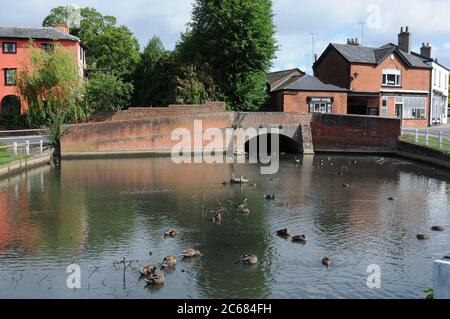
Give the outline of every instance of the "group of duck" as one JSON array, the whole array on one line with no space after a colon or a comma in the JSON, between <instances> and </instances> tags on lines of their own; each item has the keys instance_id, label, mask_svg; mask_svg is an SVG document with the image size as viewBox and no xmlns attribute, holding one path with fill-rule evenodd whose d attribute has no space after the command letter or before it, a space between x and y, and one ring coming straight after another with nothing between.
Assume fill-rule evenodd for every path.
<instances>
[{"instance_id":1,"label":"group of duck","mask_svg":"<svg viewBox=\"0 0 450 319\"><path fill-rule=\"evenodd\" d=\"M306 244L308 240L307 236L303 234L300 235L296 235L291 237L291 231L287 228L285 228L277 231L277 235L281 237L286 239L291 238L292 242L304 244ZM322 260L322 264L327 267L327 268L331 266L332 262L330 258L325 256Z\"/></svg>"},{"instance_id":2,"label":"group of duck","mask_svg":"<svg viewBox=\"0 0 450 319\"><path fill-rule=\"evenodd\" d=\"M431 230L435 232L441 232L445 231L445 228L441 226L434 226L430 228L432 229ZM417 237L418 240L427 240L431 238L428 235L424 234L418 234Z\"/></svg>"},{"instance_id":3,"label":"group of duck","mask_svg":"<svg viewBox=\"0 0 450 319\"><path fill-rule=\"evenodd\" d=\"M157 285L161 285L165 283L164 270L171 271L175 269L177 257L172 255L173 256L166 256L160 264L150 264L144 267L139 269L139 273L148 284ZM182 251L181 255L183 259L201 257L202 255L200 251L192 248ZM171 237L175 237L177 233L174 228L170 228L164 232L164 238ZM157 272L159 268L162 271Z\"/></svg>"}]
</instances>

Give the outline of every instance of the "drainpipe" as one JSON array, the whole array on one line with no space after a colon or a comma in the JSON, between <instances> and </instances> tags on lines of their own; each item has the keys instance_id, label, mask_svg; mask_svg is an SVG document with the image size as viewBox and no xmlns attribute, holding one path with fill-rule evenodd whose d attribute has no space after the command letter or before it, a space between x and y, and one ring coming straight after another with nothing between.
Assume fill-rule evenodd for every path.
<instances>
[{"instance_id":1,"label":"drainpipe","mask_svg":"<svg viewBox=\"0 0 450 319\"><path fill-rule=\"evenodd\" d=\"M428 118L427 125L427 127L431 127L432 122L432 118L431 114L432 106L433 86L433 73L434 67L432 62L432 67L430 74L430 87L429 96L429 106L427 114Z\"/></svg>"}]
</instances>

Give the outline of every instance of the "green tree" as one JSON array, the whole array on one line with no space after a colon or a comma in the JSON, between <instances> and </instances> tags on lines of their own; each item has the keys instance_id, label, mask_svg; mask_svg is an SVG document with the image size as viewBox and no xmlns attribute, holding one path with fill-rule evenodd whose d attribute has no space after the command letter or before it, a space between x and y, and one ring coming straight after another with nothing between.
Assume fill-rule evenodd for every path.
<instances>
[{"instance_id":1,"label":"green tree","mask_svg":"<svg viewBox=\"0 0 450 319\"><path fill-rule=\"evenodd\" d=\"M125 83L115 76L114 75L101 72L97 72L89 78L85 87L85 98L87 105L89 105L90 109L97 111L116 111L128 106L129 106L133 91L133 87L131 83Z\"/></svg>"},{"instance_id":2,"label":"green tree","mask_svg":"<svg viewBox=\"0 0 450 319\"><path fill-rule=\"evenodd\" d=\"M43 26L51 26L57 23L64 23L69 24L71 34L79 37L81 41L86 49L86 56L87 64L89 69L108 71L117 76L130 81L140 58L139 47L139 43L130 30L125 25L117 25L117 20L114 16L103 15L93 8L86 7L79 10L80 13L79 22L70 24L72 12L70 7L58 7L51 10L50 14L44 19Z\"/></svg>"},{"instance_id":3,"label":"green tree","mask_svg":"<svg viewBox=\"0 0 450 319\"><path fill-rule=\"evenodd\" d=\"M188 66L186 67L182 67L181 70L182 74L179 76L177 76L176 84L176 98L175 103L180 104L201 104L205 102L208 98L208 94L206 90L205 86L199 78L196 71L195 66Z\"/></svg>"},{"instance_id":4,"label":"green tree","mask_svg":"<svg viewBox=\"0 0 450 319\"><path fill-rule=\"evenodd\" d=\"M185 60L197 63L207 63L211 67L213 79L225 97L227 103L233 110L257 110L265 101L267 97L265 90L266 80L266 74L269 70L277 48L275 38L275 27L273 21L272 1L268 0L196 0L193 8L192 21L189 25L189 30L180 44L180 56Z\"/></svg>"},{"instance_id":5,"label":"green tree","mask_svg":"<svg viewBox=\"0 0 450 319\"><path fill-rule=\"evenodd\" d=\"M52 9L49 15L43 20L42 26L47 27L51 27L57 24L63 24L67 25L70 29L70 33L75 36L79 36L79 27L81 15L80 9L74 6L59 6Z\"/></svg>"},{"instance_id":6,"label":"green tree","mask_svg":"<svg viewBox=\"0 0 450 319\"><path fill-rule=\"evenodd\" d=\"M152 37L146 46L141 56L141 59L136 71L134 79L136 89L135 90L135 103L139 105L166 105L173 102L174 90L173 85L174 81L175 65L173 58L173 53L166 50L165 49L159 37Z\"/></svg>"},{"instance_id":7,"label":"green tree","mask_svg":"<svg viewBox=\"0 0 450 319\"><path fill-rule=\"evenodd\" d=\"M55 147L54 159L56 164L60 162L60 140L66 131L61 127L65 123L71 123L85 120L89 112L83 98L83 82L74 52L63 48L59 45L55 45L53 50L47 51L37 48L30 41L30 54L24 62L17 78L17 84L20 94L26 101L28 105L27 119L30 127L36 127L45 126L48 128Z\"/></svg>"},{"instance_id":8,"label":"green tree","mask_svg":"<svg viewBox=\"0 0 450 319\"><path fill-rule=\"evenodd\" d=\"M59 45L55 45L53 50L48 51L37 48L30 41L30 53L24 62L21 69L17 77L17 85L20 93L25 99L28 105L28 113L29 125L33 127L39 126L46 123L51 115L62 112L67 113L68 119L73 122L78 122L83 120L88 116L88 111L83 102L83 82L74 52L63 48Z\"/></svg>"}]
</instances>

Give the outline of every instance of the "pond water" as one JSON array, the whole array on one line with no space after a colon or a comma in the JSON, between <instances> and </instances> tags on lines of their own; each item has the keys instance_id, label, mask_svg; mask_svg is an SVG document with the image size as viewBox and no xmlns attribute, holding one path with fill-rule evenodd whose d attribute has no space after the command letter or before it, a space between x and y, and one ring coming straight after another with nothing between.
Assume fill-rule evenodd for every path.
<instances>
[{"instance_id":1,"label":"pond water","mask_svg":"<svg viewBox=\"0 0 450 319\"><path fill-rule=\"evenodd\" d=\"M0 181L0 298L425 298L423 290L432 286L432 265L434 260L450 252L450 174L446 171L396 158L387 158L383 164L377 163L378 157L317 155L303 158L298 165L292 156L285 156L281 159L279 174L272 176L259 175L259 165L241 164L212 165L194 164L176 165L168 158L65 161L60 170L50 167L39 168L24 175ZM204 256L193 260L179 260L175 271L166 273L166 283L160 287L146 286L136 270L139 266L161 262L166 255L180 255L181 251L191 247L199 249ZM81 267L81 289L69 289L66 284L68 265L74 263ZM367 285L367 267L373 263L381 268L381 289L369 289ZM306 234L309 240L305 246L276 236L276 230L289 227L294 235ZM202 214L203 209L213 210L226 205L228 211L220 224L215 224ZM221 185L234 172L237 176L247 175L253 183L246 186ZM238 262L242 253L256 254L260 260L256 266L244 266ZM247 198L251 214L247 216L237 214L235 206ZM135 262L125 270L113 263L125 257ZM164 230L174 226L179 234L174 238L163 239ZM325 255L333 260L329 269L320 263ZM430 240L420 242L415 236L420 233L429 234ZM445 226L445 232L433 232L429 229L435 225ZM264 194L277 194L274 201L264 200ZM342 176L337 171L347 166Z\"/></svg>"}]
</instances>

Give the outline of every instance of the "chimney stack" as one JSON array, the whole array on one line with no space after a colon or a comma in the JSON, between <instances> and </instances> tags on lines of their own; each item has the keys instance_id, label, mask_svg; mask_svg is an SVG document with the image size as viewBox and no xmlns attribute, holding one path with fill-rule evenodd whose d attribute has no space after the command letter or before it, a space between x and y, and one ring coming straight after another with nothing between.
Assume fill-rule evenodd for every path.
<instances>
[{"instance_id":1,"label":"chimney stack","mask_svg":"<svg viewBox=\"0 0 450 319\"><path fill-rule=\"evenodd\" d=\"M408 53L412 52L411 51L412 43L412 35L409 31L409 27L407 25L405 31L403 27L401 27L400 32L398 35L398 48Z\"/></svg>"},{"instance_id":2,"label":"chimney stack","mask_svg":"<svg viewBox=\"0 0 450 319\"><path fill-rule=\"evenodd\" d=\"M420 54L423 56L428 57L426 58L431 58L432 50L432 48L429 42L427 43L422 43L422 46L420 50Z\"/></svg>"},{"instance_id":3,"label":"chimney stack","mask_svg":"<svg viewBox=\"0 0 450 319\"><path fill-rule=\"evenodd\" d=\"M54 23L53 28L63 32L67 34L69 34L69 28L67 24L61 23L59 24L55 24Z\"/></svg>"},{"instance_id":4,"label":"chimney stack","mask_svg":"<svg viewBox=\"0 0 450 319\"><path fill-rule=\"evenodd\" d=\"M352 45L359 46L359 39L357 38L350 38L352 39L347 39L347 45Z\"/></svg>"}]
</instances>

